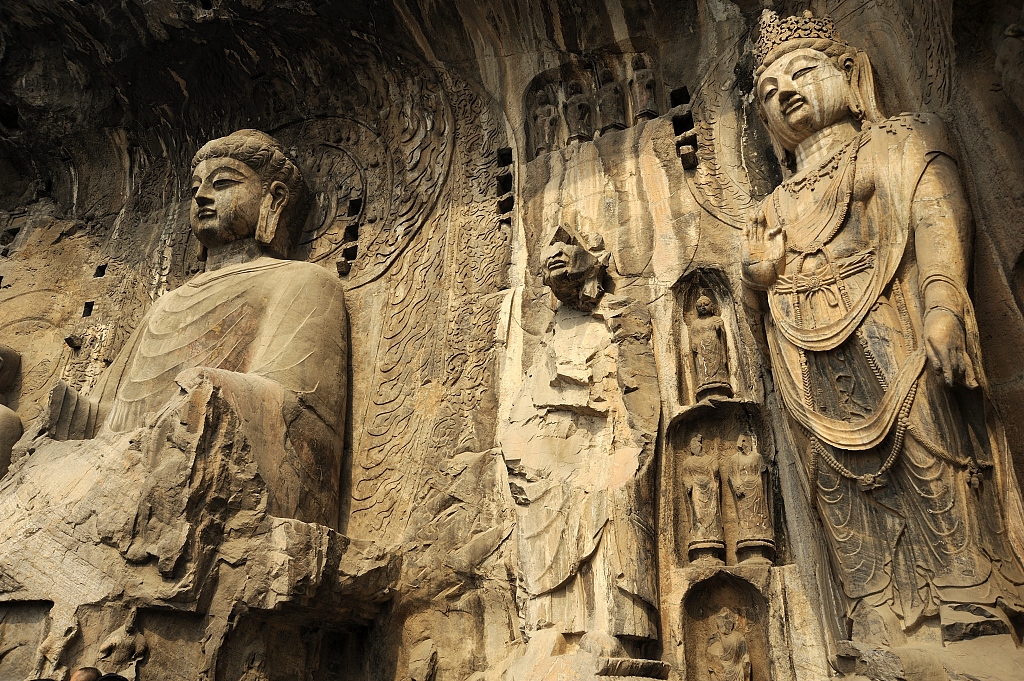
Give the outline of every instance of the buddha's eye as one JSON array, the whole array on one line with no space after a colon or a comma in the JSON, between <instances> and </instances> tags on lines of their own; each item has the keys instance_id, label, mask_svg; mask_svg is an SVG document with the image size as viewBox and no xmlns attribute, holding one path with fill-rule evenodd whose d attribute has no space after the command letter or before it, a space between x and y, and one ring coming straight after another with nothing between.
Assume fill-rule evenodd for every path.
<instances>
[{"instance_id":1,"label":"buddha's eye","mask_svg":"<svg viewBox=\"0 0 1024 681\"><path fill-rule=\"evenodd\" d=\"M766 90L763 94L763 101L767 102L770 98L776 94L777 90L778 89L773 87Z\"/></svg>"},{"instance_id":2,"label":"buddha's eye","mask_svg":"<svg viewBox=\"0 0 1024 681\"><path fill-rule=\"evenodd\" d=\"M801 69L794 73L792 77L795 80L809 73L817 68L817 65L813 65Z\"/></svg>"},{"instance_id":3,"label":"buddha's eye","mask_svg":"<svg viewBox=\"0 0 1024 681\"><path fill-rule=\"evenodd\" d=\"M194 199L197 194L199 189L199 185L193 185L191 188L191 195Z\"/></svg>"},{"instance_id":4,"label":"buddha's eye","mask_svg":"<svg viewBox=\"0 0 1024 681\"><path fill-rule=\"evenodd\" d=\"M221 190L226 189L238 183L237 181L229 178L219 178L213 182L213 188L217 190Z\"/></svg>"}]
</instances>

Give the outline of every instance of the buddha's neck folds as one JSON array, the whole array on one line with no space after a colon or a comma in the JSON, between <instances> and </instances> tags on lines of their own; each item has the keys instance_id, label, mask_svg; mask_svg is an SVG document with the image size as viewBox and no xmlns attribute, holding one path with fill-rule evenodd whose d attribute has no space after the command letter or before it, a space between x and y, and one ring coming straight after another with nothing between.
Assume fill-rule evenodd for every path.
<instances>
[{"instance_id":1,"label":"buddha's neck folds","mask_svg":"<svg viewBox=\"0 0 1024 681\"><path fill-rule=\"evenodd\" d=\"M231 242L217 247L209 248L207 252L206 271L211 272L228 265L238 264L251 261L262 256L263 252L256 240L252 237Z\"/></svg>"}]
</instances>

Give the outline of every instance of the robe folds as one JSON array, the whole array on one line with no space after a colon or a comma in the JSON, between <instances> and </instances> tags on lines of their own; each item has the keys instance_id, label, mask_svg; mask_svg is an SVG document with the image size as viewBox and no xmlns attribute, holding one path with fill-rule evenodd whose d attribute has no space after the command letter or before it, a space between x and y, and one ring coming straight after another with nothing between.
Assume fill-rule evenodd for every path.
<instances>
[{"instance_id":1,"label":"robe folds","mask_svg":"<svg viewBox=\"0 0 1024 681\"><path fill-rule=\"evenodd\" d=\"M765 204L768 226L784 226L788 240L784 271L768 290L766 325L774 379L788 413L834 561L851 612L859 605L890 608L905 630L939 611L939 604L997 605L1019 613L1024 605L1024 571L1021 567L1024 519L1003 430L987 398L976 323L966 289L960 285L967 350L982 388L949 388L925 360L923 284L929 273L921 271L914 244L917 219L949 221L950 241L969 239L966 225L953 225L950 201L963 200L943 125L931 115L905 114L868 127L820 168L812 198L793 199L794 187L779 186ZM915 200L935 207L927 217L915 217ZM857 482L840 470L867 478Z\"/></svg>"},{"instance_id":2,"label":"robe folds","mask_svg":"<svg viewBox=\"0 0 1024 681\"><path fill-rule=\"evenodd\" d=\"M96 387L99 432L121 433L147 425L183 388L190 369L204 374L223 392L241 419L243 433L253 445L261 476L267 484L272 514L337 527L343 437L347 390L348 332L342 284L332 273L314 264L263 257L251 262L231 265L201 275L157 300Z\"/></svg>"}]
</instances>

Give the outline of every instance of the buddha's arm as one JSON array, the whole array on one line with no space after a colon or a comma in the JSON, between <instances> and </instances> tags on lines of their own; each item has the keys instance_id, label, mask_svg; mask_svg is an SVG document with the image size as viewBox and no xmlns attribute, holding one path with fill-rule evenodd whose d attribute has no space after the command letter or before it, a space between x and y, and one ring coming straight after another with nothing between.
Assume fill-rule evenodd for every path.
<instances>
[{"instance_id":1,"label":"buddha's arm","mask_svg":"<svg viewBox=\"0 0 1024 681\"><path fill-rule=\"evenodd\" d=\"M966 291L971 250L972 232L968 205L962 190L956 165L949 156L938 155L928 166L917 185L911 209L911 222L919 271L919 280L925 312L924 331L925 348L932 368L941 373L949 386L957 382L972 387L977 386L972 365L966 350L964 315L969 302Z\"/></svg>"}]
</instances>

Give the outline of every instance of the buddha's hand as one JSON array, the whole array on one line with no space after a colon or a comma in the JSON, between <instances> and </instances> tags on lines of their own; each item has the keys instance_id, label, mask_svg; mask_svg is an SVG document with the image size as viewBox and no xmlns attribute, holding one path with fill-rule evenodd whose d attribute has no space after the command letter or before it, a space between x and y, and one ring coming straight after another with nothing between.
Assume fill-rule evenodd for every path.
<instances>
[{"instance_id":1,"label":"buddha's hand","mask_svg":"<svg viewBox=\"0 0 1024 681\"><path fill-rule=\"evenodd\" d=\"M751 286L764 290L771 286L784 268L784 258L786 250L786 231L780 227L768 228L763 205L751 209L741 239L741 259L744 280Z\"/></svg>"},{"instance_id":2,"label":"buddha's hand","mask_svg":"<svg viewBox=\"0 0 1024 681\"><path fill-rule=\"evenodd\" d=\"M952 312L944 308L937 308L927 311L924 328L925 349L930 366L943 377L946 384L951 387L955 384L960 384L972 389L978 386L973 366L966 348L966 337L962 321Z\"/></svg>"}]
</instances>

